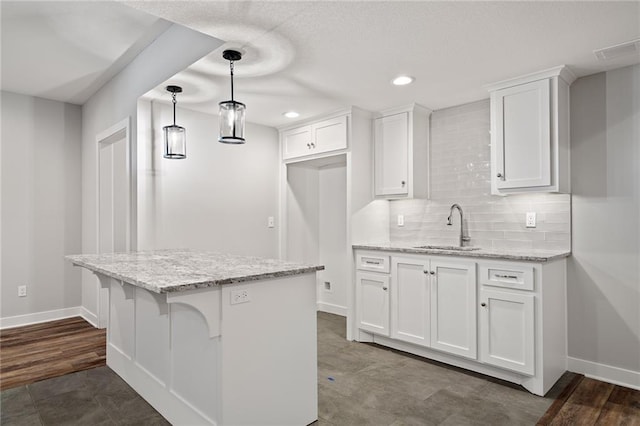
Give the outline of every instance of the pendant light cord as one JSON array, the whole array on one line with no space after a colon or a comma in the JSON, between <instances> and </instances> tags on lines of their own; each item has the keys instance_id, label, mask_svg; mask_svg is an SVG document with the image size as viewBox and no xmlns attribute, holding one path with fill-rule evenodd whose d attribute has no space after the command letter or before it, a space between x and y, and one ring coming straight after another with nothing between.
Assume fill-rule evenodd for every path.
<instances>
[{"instance_id":1,"label":"pendant light cord","mask_svg":"<svg viewBox=\"0 0 640 426\"><path fill-rule=\"evenodd\" d=\"M176 102L177 104L176 98L176 94L174 91L172 94L173 112L173 124L175 127L176 123Z\"/></svg>"},{"instance_id":2,"label":"pendant light cord","mask_svg":"<svg viewBox=\"0 0 640 426\"><path fill-rule=\"evenodd\" d=\"M233 80L234 74L234 61L230 61L230 66L231 84L231 97L232 103L234 100L234 78Z\"/></svg>"}]
</instances>

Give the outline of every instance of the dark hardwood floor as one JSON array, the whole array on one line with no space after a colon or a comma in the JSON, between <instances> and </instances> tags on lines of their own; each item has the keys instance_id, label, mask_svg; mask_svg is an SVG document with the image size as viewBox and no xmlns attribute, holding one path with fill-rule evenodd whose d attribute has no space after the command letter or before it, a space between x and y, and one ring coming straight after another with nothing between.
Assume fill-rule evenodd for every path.
<instances>
[{"instance_id":1,"label":"dark hardwood floor","mask_svg":"<svg viewBox=\"0 0 640 426\"><path fill-rule=\"evenodd\" d=\"M106 365L106 331L95 328L83 319L79 317L65 319L4 330L0 330L0 390L12 388L42 380L96 367Z\"/></svg>"},{"instance_id":2,"label":"dark hardwood floor","mask_svg":"<svg viewBox=\"0 0 640 426\"><path fill-rule=\"evenodd\" d=\"M105 330L96 329L80 317L66 319L0 331L0 389L4 390L79 371L106 365L106 335ZM586 426L590 425L605 426L615 425L640 426L640 391L635 390L587 378L581 375L573 375L545 414L538 422L538 426L577 425Z\"/></svg>"},{"instance_id":3,"label":"dark hardwood floor","mask_svg":"<svg viewBox=\"0 0 640 426\"><path fill-rule=\"evenodd\" d=\"M572 381L568 384L544 415L538 422L538 426L581 425L614 426L622 425L629 426L640 426L640 391L587 378L582 375L576 375Z\"/></svg>"}]
</instances>

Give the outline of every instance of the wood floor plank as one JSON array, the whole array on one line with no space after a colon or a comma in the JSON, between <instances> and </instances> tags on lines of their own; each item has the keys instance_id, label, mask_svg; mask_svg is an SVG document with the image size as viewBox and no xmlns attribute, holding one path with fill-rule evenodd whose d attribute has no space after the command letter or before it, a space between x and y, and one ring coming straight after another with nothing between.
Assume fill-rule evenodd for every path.
<instances>
[{"instance_id":1,"label":"wood floor plank","mask_svg":"<svg viewBox=\"0 0 640 426\"><path fill-rule=\"evenodd\" d=\"M571 395L580 384L585 377L582 375L576 375L566 387L565 387L542 417L538 421L536 425L539 426L545 426L550 425L552 421L558 414Z\"/></svg>"},{"instance_id":2,"label":"wood floor plank","mask_svg":"<svg viewBox=\"0 0 640 426\"><path fill-rule=\"evenodd\" d=\"M640 426L640 391L618 386L615 387L609 398L602 408L600 415L597 420L596 425L601 426L618 425L623 426Z\"/></svg>"},{"instance_id":3,"label":"wood floor plank","mask_svg":"<svg viewBox=\"0 0 640 426\"><path fill-rule=\"evenodd\" d=\"M37 324L0 331L0 390L3 390L87 369L106 365L106 331L95 328L80 317L66 319Z\"/></svg>"},{"instance_id":4,"label":"wood floor plank","mask_svg":"<svg viewBox=\"0 0 640 426\"><path fill-rule=\"evenodd\" d=\"M609 398L615 385L588 378L584 378L565 403L549 425L594 425L598 418L603 407Z\"/></svg>"}]
</instances>

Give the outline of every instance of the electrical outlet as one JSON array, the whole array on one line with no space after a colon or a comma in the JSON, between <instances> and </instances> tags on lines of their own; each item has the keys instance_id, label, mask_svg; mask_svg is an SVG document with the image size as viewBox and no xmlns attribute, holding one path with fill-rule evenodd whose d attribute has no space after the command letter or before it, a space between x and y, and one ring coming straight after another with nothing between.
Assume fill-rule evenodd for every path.
<instances>
[{"instance_id":1,"label":"electrical outlet","mask_svg":"<svg viewBox=\"0 0 640 426\"><path fill-rule=\"evenodd\" d=\"M275 224L275 220L273 216L269 216L268 219L268 228L274 228Z\"/></svg>"},{"instance_id":2,"label":"electrical outlet","mask_svg":"<svg viewBox=\"0 0 640 426\"><path fill-rule=\"evenodd\" d=\"M331 283L328 281L324 281L324 290L328 292L330 292L332 291L331 287Z\"/></svg>"},{"instance_id":3,"label":"electrical outlet","mask_svg":"<svg viewBox=\"0 0 640 426\"><path fill-rule=\"evenodd\" d=\"M397 218L397 225L400 227L404 226L404 215L398 215Z\"/></svg>"},{"instance_id":4,"label":"electrical outlet","mask_svg":"<svg viewBox=\"0 0 640 426\"><path fill-rule=\"evenodd\" d=\"M243 303L246 303L250 301L249 296L249 291L246 289L240 289L236 290L232 290L231 293L231 302L230 300L231 305Z\"/></svg>"},{"instance_id":5,"label":"electrical outlet","mask_svg":"<svg viewBox=\"0 0 640 426\"><path fill-rule=\"evenodd\" d=\"M536 213L534 212L527 212L526 215L526 227L529 228L535 228L536 226Z\"/></svg>"},{"instance_id":6,"label":"electrical outlet","mask_svg":"<svg viewBox=\"0 0 640 426\"><path fill-rule=\"evenodd\" d=\"M22 286L18 286L18 296L21 297L26 297L27 295L27 286L25 285L20 285Z\"/></svg>"}]
</instances>

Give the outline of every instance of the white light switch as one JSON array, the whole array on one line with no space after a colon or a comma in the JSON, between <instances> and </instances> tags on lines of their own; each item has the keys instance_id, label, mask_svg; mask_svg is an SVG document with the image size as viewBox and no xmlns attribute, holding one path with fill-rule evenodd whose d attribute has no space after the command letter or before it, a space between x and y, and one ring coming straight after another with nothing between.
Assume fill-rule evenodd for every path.
<instances>
[{"instance_id":1,"label":"white light switch","mask_svg":"<svg viewBox=\"0 0 640 426\"><path fill-rule=\"evenodd\" d=\"M404 226L404 216L402 215L398 215L397 218L397 225L400 227Z\"/></svg>"},{"instance_id":2,"label":"white light switch","mask_svg":"<svg viewBox=\"0 0 640 426\"><path fill-rule=\"evenodd\" d=\"M275 222L274 217L270 216L268 218L268 227L270 228L274 228L275 224Z\"/></svg>"},{"instance_id":3,"label":"white light switch","mask_svg":"<svg viewBox=\"0 0 640 426\"><path fill-rule=\"evenodd\" d=\"M526 227L529 228L535 228L536 226L536 213L534 212L527 212L526 215Z\"/></svg>"}]
</instances>

